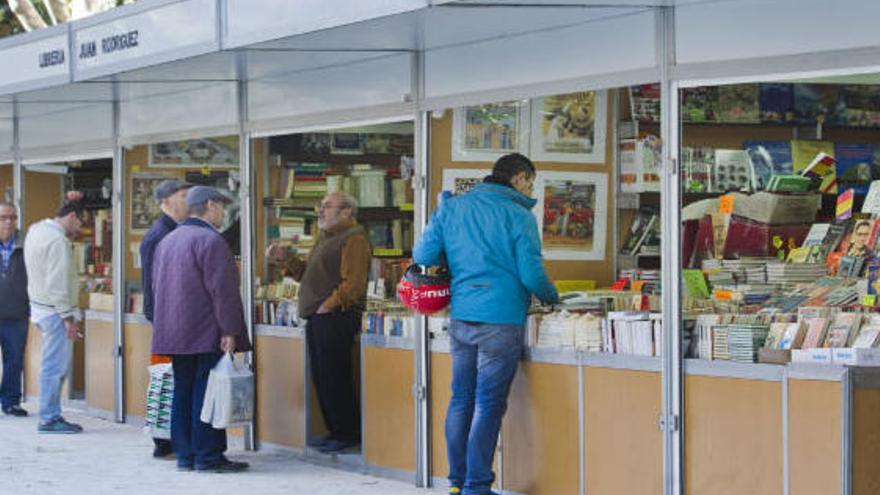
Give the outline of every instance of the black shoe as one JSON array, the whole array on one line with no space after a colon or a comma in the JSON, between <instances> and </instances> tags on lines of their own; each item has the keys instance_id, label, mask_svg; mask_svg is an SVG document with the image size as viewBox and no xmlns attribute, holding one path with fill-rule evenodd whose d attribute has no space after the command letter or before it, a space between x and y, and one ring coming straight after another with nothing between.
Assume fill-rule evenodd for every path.
<instances>
[{"instance_id":1,"label":"black shoe","mask_svg":"<svg viewBox=\"0 0 880 495\"><path fill-rule=\"evenodd\" d=\"M153 457L159 459L171 459L174 453L173 448L171 442L165 439L154 438L153 440L155 445L153 452Z\"/></svg>"},{"instance_id":2,"label":"black shoe","mask_svg":"<svg viewBox=\"0 0 880 495\"><path fill-rule=\"evenodd\" d=\"M330 439L321 447L319 447L319 451L323 453L338 453L345 450L352 449L359 446L361 444L359 442L334 439Z\"/></svg>"},{"instance_id":3,"label":"black shoe","mask_svg":"<svg viewBox=\"0 0 880 495\"><path fill-rule=\"evenodd\" d=\"M328 434L324 436L318 437L310 439L307 443L308 447L320 448L327 444L332 439Z\"/></svg>"},{"instance_id":4,"label":"black shoe","mask_svg":"<svg viewBox=\"0 0 880 495\"><path fill-rule=\"evenodd\" d=\"M14 406L3 407L2 410L4 414L9 416L24 417L28 416L28 412L19 405L12 405Z\"/></svg>"},{"instance_id":5,"label":"black shoe","mask_svg":"<svg viewBox=\"0 0 880 495\"><path fill-rule=\"evenodd\" d=\"M63 417L59 416L58 418L47 423L40 423L38 426L38 433L45 434L76 434L80 433L84 430L80 425L66 421Z\"/></svg>"},{"instance_id":6,"label":"black shoe","mask_svg":"<svg viewBox=\"0 0 880 495\"><path fill-rule=\"evenodd\" d=\"M245 462L233 461L226 459L221 460L210 465L202 466L196 466L196 471L202 472L225 473L236 473L245 471L249 468L249 464Z\"/></svg>"}]
</instances>

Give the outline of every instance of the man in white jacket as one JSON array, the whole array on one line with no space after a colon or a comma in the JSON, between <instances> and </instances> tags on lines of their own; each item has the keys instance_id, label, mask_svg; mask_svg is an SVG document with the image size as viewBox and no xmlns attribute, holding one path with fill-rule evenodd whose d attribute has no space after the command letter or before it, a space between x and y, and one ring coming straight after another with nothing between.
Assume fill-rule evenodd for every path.
<instances>
[{"instance_id":1,"label":"man in white jacket","mask_svg":"<svg viewBox=\"0 0 880 495\"><path fill-rule=\"evenodd\" d=\"M78 324L81 315L78 306L77 276L72 257L72 246L69 239L77 236L82 226L83 207L80 201L80 194L69 194L53 218L43 220L31 226L26 237L24 249L25 264L28 275L28 292L31 308L31 320L40 328L42 335L42 358L40 376L39 433L57 433L62 434L79 433L83 430L80 425L68 422L61 416L61 394L62 384L70 368L72 353L72 342L82 336Z\"/></svg>"}]
</instances>

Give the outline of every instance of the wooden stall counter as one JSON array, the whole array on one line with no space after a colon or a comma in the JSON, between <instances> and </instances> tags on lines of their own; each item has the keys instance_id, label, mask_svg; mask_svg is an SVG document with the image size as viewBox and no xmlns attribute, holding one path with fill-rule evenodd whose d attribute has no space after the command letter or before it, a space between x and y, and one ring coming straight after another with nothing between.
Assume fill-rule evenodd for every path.
<instances>
[{"instance_id":1,"label":"wooden stall counter","mask_svg":"<svg viewBox=\"0 0 880 495\"><path fill-rule=\"evenodd\" d=\"M149 371L152 340L152 325L142 314L126 314L123 325L124 339L124 382L125 414L128 422L140 422L146 412L146 393L149 382Z\"/></svg>"},{"instance_id":2,"label":"wooden stall counter","mask_svg":"<svg viewBox=\"0 0 880 495\"><path fill-rule=\"evenodd\" d=\"M307 420L305 339L302 328L264 325L255 325L256 381L256 429L259 441L296 449L304 449L306 445Z\"/></svg>"},{"instance_id":3,"label":"wooden stall counter","mask_svg":"<svg viewBox=\"0 0 880 495\"><path fill-rule=\"evenodd\" d=\"M105 417L109 417L113 414L115 401L114 382L114 354L115 344L112 312L85 310L85 397L87 407L90 413Z\"/></svg>"},{"instance_id":4,"label":"wooden stall counter","mask_svg":"<svg viewBox=\"0 0 880 495\"><path fill-rule=\"evenodd\" d=\"M574 493L609 494L625 493L662 494L662 438L656 426L661 404L660 360L656 358L581 353L574 350L528 349L512 385L507 412L502 429L501 454L495 459L499 488L513 493L542 494ZM432 471L436 485L445 487L444 477L448 471L444 430L446 411L451 393L451 360L447 338L438 338L431 341L431 357Z\"/></svg>"},{"instance_id":5,"label":"wooden stall counter","mask_svg":"<svg viewBox=\"0 0 880 495\"><path fill-rule=\"evenodd\" d=\"M416 450L415 429L415 404L413 394L415 379L414 339L371 334L363 334L361 338L361 390L362 412L362 444L364 463L373 470L391 477L408 480L414 479Z\"/></svg>"},{"instance_id":6,"label":"wooden stall counter","mask_svg":"<svg viewBox=\"0 0 880 495\"><path fill-rule=\"evenodd\" d=\"M783 387L784 367L775 365L738 363L721 361L687 360L685 364L684 395L684 443L687 454L685 466L685 485L687 494L714 495L741 493L772 495L782 493L784 480L783 471Z\"/></svg>"}]
</instances>

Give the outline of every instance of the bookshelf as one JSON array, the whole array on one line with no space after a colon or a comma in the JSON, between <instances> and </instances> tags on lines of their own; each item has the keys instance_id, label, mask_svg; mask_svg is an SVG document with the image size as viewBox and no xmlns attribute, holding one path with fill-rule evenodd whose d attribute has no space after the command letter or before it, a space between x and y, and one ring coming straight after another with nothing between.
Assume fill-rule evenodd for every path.
<instances>
[{"instance_id":1,"label":"bookshelf","mask_svg":"<svg viewBox=\"0 0 880 495\"><path fill-rule=\"evenodd\" d=\"M372 305L369 311L384 312L383 305L393 304L395 284L410 261L414 239L413 192L409 178L412 172L413 138L411 125L390 124L360 128L353 132L343 131L289 135L270 138L268 144L269 159L266 164L263 203L264 210L262 231L267 245L274 242L289 247L287 252L306 257L320 235L318 224L318 206L325 195L332 192L342 192L353 196L358 202L357 221L364 226L373 249L368 294ZM266 260L263 279L258 282L257 323L291 325L296 324L296 318L291 316L296 303L297 285L282 280L280 269L270 260Z\"/></svg>"}]
</instances>

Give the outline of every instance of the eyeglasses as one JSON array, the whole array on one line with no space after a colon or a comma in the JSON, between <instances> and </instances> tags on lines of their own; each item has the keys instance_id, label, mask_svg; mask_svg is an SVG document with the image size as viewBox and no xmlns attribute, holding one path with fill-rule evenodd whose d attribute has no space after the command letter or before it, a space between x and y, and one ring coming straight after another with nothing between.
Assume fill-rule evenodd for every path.
<instances>
[{"instance_id":1,"label":"eyeglasses","mask_svg":"<svg viewBox=\"0 0 880 495\"><path fill-rule=\"evenodd\" d=\"M16 221L18 217L17 215L0 215L0 222L9 221Z\"/></svg>"}]
</instances>

